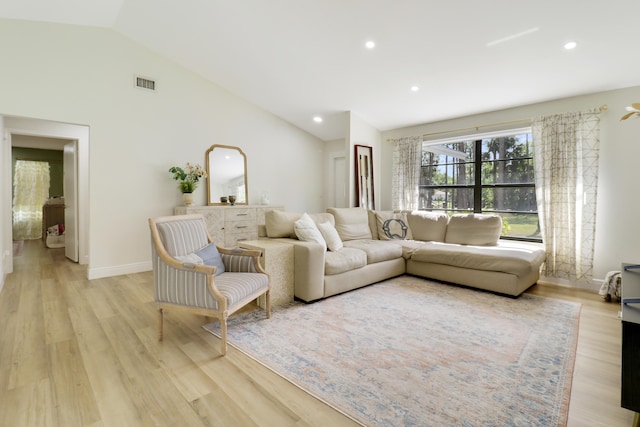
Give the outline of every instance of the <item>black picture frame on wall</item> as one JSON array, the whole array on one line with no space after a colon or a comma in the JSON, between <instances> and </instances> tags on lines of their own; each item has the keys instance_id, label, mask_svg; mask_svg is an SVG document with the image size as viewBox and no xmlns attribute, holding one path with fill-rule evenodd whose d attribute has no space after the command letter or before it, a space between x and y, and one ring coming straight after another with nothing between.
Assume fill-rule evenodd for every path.
<instances>
[{"instance_id":1,"label":"black picture frame on wall","mask_svg":"<svg viewBox=\"0 0 640 427\"><path fill-rule=\"evenodd\" d=\"M374 190L373 167L373 150L371 146L359 145L355 145L355 163L356 185L356 206L373 210L375 209Z\"/></svg>"}]
</instances>

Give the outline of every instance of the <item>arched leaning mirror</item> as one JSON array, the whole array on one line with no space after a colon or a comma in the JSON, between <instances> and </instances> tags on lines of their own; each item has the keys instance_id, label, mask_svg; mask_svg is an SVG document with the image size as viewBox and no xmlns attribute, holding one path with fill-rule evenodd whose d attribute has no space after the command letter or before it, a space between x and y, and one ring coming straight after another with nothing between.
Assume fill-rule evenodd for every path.
<instances>
[{"instance_id":1,"label":"arched leaning mirror","mask_svg":"<svg viewBox=\"0 0 640 427\"><path fill-rule=\"evenodd\" d=\"M214 144L207 151L205 156L206 170L208 175L207 180L207 193L208 205L247 204L248 198L248 192L246 168L246 156L240 148L232 146ZM235 196L235 201L233 201L231 196Z\"/></svg>"}]
</instances>

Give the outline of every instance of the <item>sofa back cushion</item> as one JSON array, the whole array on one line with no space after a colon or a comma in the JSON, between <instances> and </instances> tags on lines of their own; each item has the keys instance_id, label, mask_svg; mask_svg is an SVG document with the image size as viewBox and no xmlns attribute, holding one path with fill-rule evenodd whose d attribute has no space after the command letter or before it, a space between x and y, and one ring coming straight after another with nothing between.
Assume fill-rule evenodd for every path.
<instances>
[{"instance_id":1,"label":"sofa back cushion","mask_svg":"<svg viewBox=\"0 0 640 427\"><path fill-rule=\"evenodd\" d=\"M328 213L315 213L313 214L309 214L309 215L314 221L316 225L323 223L329 222L331 225L335 226L334 216Z\"/></svg>"},{"instance_id":2,"label":"sofa back cushion","mask_svg":"<svg viewBox=\"0 0 640 427\"><path fill-rule=\"evenodd\" d=\"M295 213L276 210L270 210L265 212L265 221L266 233L269 238L295 238L296 236L293 224L303 216L299 213Z\"/></svg>"},{"instance_id":3,"label":"sofa back cushion","mask_svg":"<svg viewBox=\"0 0 640 427\"><path fill-rule=\"evenodd\" d=\"M408 223L406 212L378 211L376 213L377 235L379 240L390 240L394 239L407 240L413 239L412 233Z\"/></svg>"},{"instance_id":4,"label":"sofa back cushion","mask_svg":"<svg viewBox=\"0 0 640 427\"><path fill-rule=\"evenodd\" d=\"M472 245L497 245L502 229L502 220L500 216L489 214L458 214L452 216L449 220L446 233L445 243L450 243Z\"/></svg>"},{"instance_id":5,"label":"sofa back cushion","mask_svg":"<svg viewBox=\"0 0 640 427\"><path fill-rule=\"evenodd\" d=\"M369 227L372 234L372 239L374 240L378 240L377 221L376 211L374 210L368 210L368 217Z\"/></svg>"},{"instance_id":6,"label":"sofa back cushion","mask_svg":"<svg viewBox=\"0 0 640 427\"><path fill-rule=\"evenodd\" d=\"M407 214L407 220L414 240L444 242L447 231L447 227L449 220L449 216L445 213L439 213L415 210Z\"/></svg>"},{"instance_id":7,"label":"sofa back cushion","mask_svg":"<svg viewBox=\"0 0 640 427\"><path fill-rule=\"evenodd\" d=\"M297 238L293 224L298 220L302 218L302 214L298 213L288 212L276 210L270 210L265 212L265 228L266 236L270 238ZM334 219L332 215L325 213L317 213L315 214L309 214L309 217L315 221L316 225L322 222L329 222L334 225Z\"/></svg>"},{"instance_id":8,"label":"sofa back cushion","mask_svg":"<svg viewBox=\"0 0 640 427\"><path fill-rule=\"evenodd\" d=\"M369 225L369 217L368 210L364 208L328 208L327 212L334 216L335 222L335 227L342 241L346 241L360 239L372 239L372 234Z\"/></svg>"}]
</instances>

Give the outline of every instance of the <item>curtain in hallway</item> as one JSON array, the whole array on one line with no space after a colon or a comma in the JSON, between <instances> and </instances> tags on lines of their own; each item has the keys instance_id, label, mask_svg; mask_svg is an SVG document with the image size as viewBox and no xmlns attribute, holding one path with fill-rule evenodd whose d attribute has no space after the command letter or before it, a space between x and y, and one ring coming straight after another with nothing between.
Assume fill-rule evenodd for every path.
<instances>
[{"instance_id":1,"label":"curtain in hallway","mask_svg":"<svg viewBox=\"0 0 640 427\"><path fill-rule=\"evenodd\" d=\"M588 282L592 280L595 232L598 166L599 154L599 128L600 114L598 110L583 112L567 113L536 118L533 123L535 186L541 232L547 255L547 259L542 273L549 277Z\"/></svg>"},{"instance_id":2,"label":"curtain in hallway","mask_svg":"<svg viewBox=\"0 0 640 427\"><path fill-rule=\"evenodd\" d=\"M48 162L18 160L15 165L14 184L13 213L13 240L37 239L42 237L42 210L44 202L48 199L49 195L50 175Z\"/></svg>"},{"instance_id":3,"label":"curtain in hallway","mask_svg":"<svg viewBox=\"0 0 640 427\"><path fill-rule=\"evenodd\" d=\"M413 136L393 140L395 147L393 155L392 176L392 205L393 209L411 210L418 209L422 150L422 136Z\"/></svg>"}]
</instances>

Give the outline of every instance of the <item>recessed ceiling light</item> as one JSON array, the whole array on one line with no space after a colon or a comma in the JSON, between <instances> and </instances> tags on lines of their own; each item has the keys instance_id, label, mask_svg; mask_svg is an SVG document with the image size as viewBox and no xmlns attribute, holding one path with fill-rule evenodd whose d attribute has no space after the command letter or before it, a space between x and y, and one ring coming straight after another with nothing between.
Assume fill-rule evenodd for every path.
<instances>
[{"instance_id":1,"label":"recessed ceiling light","mask_svg":"<svg viewBox=\"0 0 640 427\"><path fill-rule=\"evenodd\" d=\"M419 90L420 88L418 86L414 85L415 86L411 86L410 90L414 92L420 91Z\"/></svg>"},{"instance_id":2,"label":"recessed ceiling light","mask_svg":"<svg viewBox=\"0 0 640 427\"><path fill-rule=\"evenodd\" d=\"M577 45L577 43L573 41L569 42L567 42L564 46L565 49L568 50L574 49Z\"/></svg>"},{"instance_id":3,"label":"recessed ceiling light","mask_svg":"<svg viewBox=\"0 0 640 427\"><path fill-rule=\"evenodd\" d=\"M317 123L321 123L323 120L323 118L319 116L314 116L313 119L313 121Z\"/></svg>"},{"instance_id":4,"label":"recessed ceiling light","mask_svg":"<svg viewBox=\"0 0 640 427\"><path fill-rule=\"evenodd\" d=\"M373 41L368 41L365 43L365 47L368 49L373 49L375 46L375 42Z\"/></svg>"}]
</instances>

